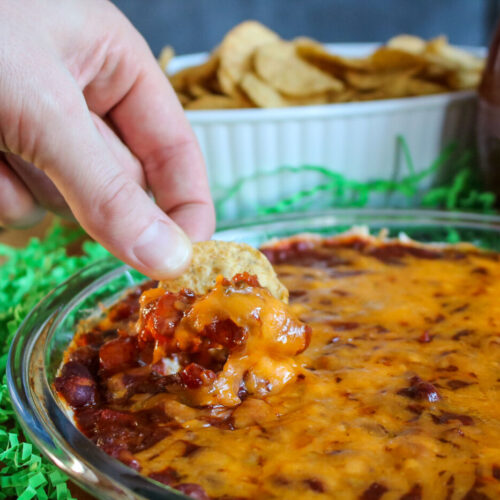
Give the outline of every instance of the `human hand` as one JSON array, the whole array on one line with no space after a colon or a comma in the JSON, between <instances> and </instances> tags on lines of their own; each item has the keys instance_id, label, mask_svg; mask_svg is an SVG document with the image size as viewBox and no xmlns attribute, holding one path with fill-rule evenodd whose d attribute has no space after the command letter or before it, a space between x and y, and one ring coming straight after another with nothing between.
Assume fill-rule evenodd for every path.
<instances>
[{"instance_id":1,"label":"human hand","mask_svg":"<svg viewBox=\"0 0 500 500\"><path fill-rule=\"evenodd\" d=\"M45 208L60 214L73 214L89 234L119 258L152 278L161 279L177 275L188 265L192 247L186 234L194 241L209 238L214 228L214 215L203 160L195 138L176 96L143 39L122 14L108 0L0 0L0 225L21 227L33 223ZM157 204L148 196L145 189L150 189Z\"/></svg>"}]
</instances>

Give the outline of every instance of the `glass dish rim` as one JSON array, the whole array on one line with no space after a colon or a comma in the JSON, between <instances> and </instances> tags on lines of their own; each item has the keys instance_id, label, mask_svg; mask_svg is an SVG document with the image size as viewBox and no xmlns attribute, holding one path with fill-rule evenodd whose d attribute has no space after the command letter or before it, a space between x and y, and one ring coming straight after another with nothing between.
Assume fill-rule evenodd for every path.
<instances>
[{"instance_id":1,"label":"glass dish rim","mask_svg":"<svg viewBox=\"0 0 500 500\"><path fill-rule=\"evenodd\" d=\"M288 223L303 219L312 219L329 217L331 221L337 224L343 222L339 219L345 217L360 217L377 220L388 218L393 221L407 222L411 225L433 222L443 222L450 226L467 226L472 228L500 230L500 214L487 214L475 212L439 210L432 210L416 208L409 209L391 208L364 208L336 208L313 211L303 211L274 214L225 221L218 225L214 236L219 236L227 237L234 231L251 226L270 225L283 222Z\"/></svg>"},{"instance_id":2,"label":"glass dish rim","mask_svg":"<svg viewBox=\"0 0 500 500\"><path fill-rule=\"evenodd\" d=\"M100 498L115 498L108 492L104 496L96 485L82 481L81 473L74 469L75 463L82 462L85 467L90 462L98 481L103 473L105 479L119 489L125 488L118 493L122 499L124 494L131 498L188 498L174 489L167 489L107 455L78 431L71 420L66 416L65 424L69 424L73 433L78 433L81 442L86 441L92 445L85 453L82 461L81 449L72 450L65 438L55 427L48 429L39 417L40 413L34 405L26 407L26 403L30 403L30 376L16 373L20 361L15 358L20 354L15 350L22 338L23 330L36 316L63 287L73 286L75 290L86 291L88 296L106 282L126 272L130 268L114 259L104 259L87 266L59 285L38 303L25 319L16 333L9 351L7 369L7 381L13 405L19 421L24 431L46 456L54 462L77 483L91 493L98 494ZM220 226L215 236L227 240L238 239L238 234L251 228L257 234L267 228L269 230L278 225L281 230L308 222L318 221L322 227L332 227L376 224L380 226L384 224L409 226L425 224L429 226L444 224L448 226L485 230L500 234L500 216L471 213L419 210L367 209L333 209L314 212L301 212L259 217L245 220L228 222ZM85 287L81 286L82 277L93 271L101 271L101 267L103 271ZM42 321L35 336L23 342L32 346L46 327ZM367 221L356 225L349 219L362 218ZM71 301L63 305L66 310ZM28 355L23 352L23 359ZM313 229L314 225L306 224ZM61 311L56 312L60 317Z\"/></svg>"}]
</instances>

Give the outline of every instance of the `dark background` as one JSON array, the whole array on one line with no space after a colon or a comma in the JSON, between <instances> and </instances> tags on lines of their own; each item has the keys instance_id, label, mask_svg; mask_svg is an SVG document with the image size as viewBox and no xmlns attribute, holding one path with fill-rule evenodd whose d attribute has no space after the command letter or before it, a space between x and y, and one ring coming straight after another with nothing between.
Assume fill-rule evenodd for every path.
<instances>
[{"instance_id":1,"label":"dark background","mask_svg":"<svg viewBox=\"0 0 500 500\"><path fill-rule=\"evenodd\" d=\"M166 43L172 45L178 54L206 51L214 47L228 30L239 22L246 19L257 19L276 31L286 39L301 35L308 35L324 42L371 42L384 41L396 34L404 32L418 35L427 38L446 33L452 43L467 45L487 45L500 11L500 0L114 0L115 4L125 13L150 44L156 55Z\"/></svg>"}]
</instances>

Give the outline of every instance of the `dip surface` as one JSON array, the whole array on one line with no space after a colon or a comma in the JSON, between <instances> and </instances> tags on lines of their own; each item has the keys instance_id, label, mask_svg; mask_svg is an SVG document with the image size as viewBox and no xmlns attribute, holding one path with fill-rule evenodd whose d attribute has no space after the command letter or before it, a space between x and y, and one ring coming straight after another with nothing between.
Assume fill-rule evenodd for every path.
<instances>
[{"instance_id":1,"label":"dip surface","mask_svg":"<svg viewBox=\"0 0 500 500\"><path fill-rule=\"evenodd\" d=\"M278 242L263 250L290 292L291 312L313 329L309 347L295 356L294 378L276 392L237 393L241 403L229 407L219 404L197 406L179 390L172 390L172 375L152 371L147 353L138 361L135 340L128 340L139 317L139 296L154 284L145 285L108 310L103 321L78 331L55 386L74 410L76 425L100 447L142 473L198 499L269 499L273 498L391 500L500 498L500 255L467 248L440 248L346 236L320 240L301 238Z\"/></svg>"}]
</instances>

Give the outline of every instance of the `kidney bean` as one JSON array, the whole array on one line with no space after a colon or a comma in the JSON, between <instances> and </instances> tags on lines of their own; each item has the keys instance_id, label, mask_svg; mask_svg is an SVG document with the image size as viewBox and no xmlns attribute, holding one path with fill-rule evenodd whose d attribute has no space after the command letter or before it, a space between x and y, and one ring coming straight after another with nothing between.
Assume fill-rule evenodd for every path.
<instances>
[{"instance_id":1,"label":"kidney bean","mask_svg":"<svg viewBox=\"0 0 500 500\"><path fill-rule=\"evenodd\" d=\"M107 342L99 349L100 368L107 376L133 367L137 365L137 343L135 337L121 337Z\"/></svg>"},{"instance_id":2,"label":"kidney bean","mask_svg":"<svg viewBox=\"0 0 500 500\"><path fill-rule=\"evenodd\" d=\"M55 379L55 388L71 406L77 408L87 406L92 406L96 404L97 396L96 384L88 368L81 363L74 361L70 361L64 365L60 376Z\"/></svg>"},{"instance_id":3,"label":"kidney bean","mask_svg":"<svg viewBox=\"0 0 500 500\"><path fill-rule=\"evenodd\" d=\"M400 389L396 394L403 396L416 400L426 400L430 402L435 402L439 400L440 396L435 386L429 382L423 381L419 376L415 376L410 379L410 386L406 388Z\"/></svg>"}]
</instances>

